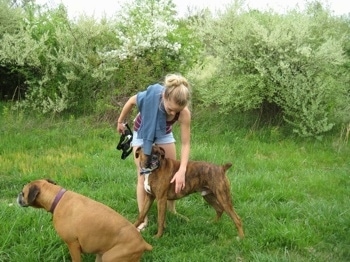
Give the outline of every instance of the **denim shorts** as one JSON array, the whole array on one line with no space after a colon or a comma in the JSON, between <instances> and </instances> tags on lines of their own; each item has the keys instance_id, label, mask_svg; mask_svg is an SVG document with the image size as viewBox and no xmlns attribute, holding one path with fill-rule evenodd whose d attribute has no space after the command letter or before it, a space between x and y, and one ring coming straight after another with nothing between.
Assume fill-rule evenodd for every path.
<instances>
[{"instance_id":1,"label":"denim shorts","mask_svg":"<svg viewBox=\"0 0 350 262\"><path fill-rule=\"evenodd\" d=\"M175 143L176 141L174 137L172 132L160 137L155 139L154 144L160 145L161 144L166 144ZM143 144L143 139L141 139L137 138L138 135L136 131L133 131L133 138L131 144L132 147L136 147L144 145Z\"/></svg>"}]
</instances>

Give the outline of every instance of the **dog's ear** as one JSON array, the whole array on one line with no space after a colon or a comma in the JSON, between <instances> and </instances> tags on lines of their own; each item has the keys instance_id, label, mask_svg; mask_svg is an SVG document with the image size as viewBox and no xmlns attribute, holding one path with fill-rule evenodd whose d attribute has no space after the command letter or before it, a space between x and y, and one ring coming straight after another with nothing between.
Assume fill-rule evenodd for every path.
<instances>
[{"instance_id":1,"label":"dog's ear","mask_svg":"<svg viewBox=\"0 0 350 262\"><path fill-rule=\"evenodd\" d=\"M140 153L141 147L138 147L135 152L135 158L138 158Z\"/></svg>"},{"instance_id":2,"label":"dog's ear","mask_svg":"<svg viewBox=\"0 0 350 262\"><path fill-rule=\"evenodd\" d=\"M56 182L50 179L45 179L46 181L52 184L57 185Z\"/></svg>"},{"instance_id":3,"label":"dog's ear","mask_svg":"<svg viewBox=\"0 0 350 262\"><path fill-rule=\"evenodd\" d=\"M32 186L31 186L28 193L28 197L27 202L28 200L28 205L33 205L33 204L36 199L36 198L40 192L40 190L38 186L34 185Z\"/></svg>"},{"instance_id":4,"label":"dog's ear","mask_svg":"<svg viewBox=\"0 0 350 262\"><path fill-rule=\"evenodd\" d=\"M165 157L165 152L164 148L160 147L159 146L160 151L160 155L163 160Z\"/></svg>"}]
</instances>

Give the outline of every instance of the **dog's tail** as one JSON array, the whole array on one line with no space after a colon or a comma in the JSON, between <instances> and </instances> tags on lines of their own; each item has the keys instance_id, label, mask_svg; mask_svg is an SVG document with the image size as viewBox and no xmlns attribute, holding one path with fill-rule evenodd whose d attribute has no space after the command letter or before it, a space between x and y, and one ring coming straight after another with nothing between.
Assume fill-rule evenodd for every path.
<instances>
[{"instance_id":1,"label":"dog's tail","mask_svg":"<svg viewBox=\"0 0 350 262\"><path fill-rule=\"evenodd\" d=\"M222 166L225 172L232 166L232 163L227 163Z\"/></svg>"}]
</instances>

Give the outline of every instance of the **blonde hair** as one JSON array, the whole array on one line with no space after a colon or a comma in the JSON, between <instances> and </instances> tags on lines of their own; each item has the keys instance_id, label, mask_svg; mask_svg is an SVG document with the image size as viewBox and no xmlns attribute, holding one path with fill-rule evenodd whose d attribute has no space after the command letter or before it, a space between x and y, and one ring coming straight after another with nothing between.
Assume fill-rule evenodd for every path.
<instances>
[{"instance_id":1,"label":"blonde hair","mask_svg":"<svg viewBox=\"0 0 350 262\"><path fill-rule=\"evenodd\" d=\"M165 88L164 94L164 98L174 101L177 105L181 106L185 106L189 103L190 97L189 83L188 83L187 79L182 76L178 74L167 74L165 78L164 84Z\"/></svg>"}]
</instances>

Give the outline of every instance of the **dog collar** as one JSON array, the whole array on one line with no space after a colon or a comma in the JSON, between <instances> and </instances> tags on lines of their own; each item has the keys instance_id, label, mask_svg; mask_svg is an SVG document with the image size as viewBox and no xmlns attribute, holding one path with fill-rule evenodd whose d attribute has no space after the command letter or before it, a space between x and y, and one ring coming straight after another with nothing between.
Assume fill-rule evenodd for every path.
<instances>
[{"instance_id":1,"label":"dog collar","mask_svg":"<svg viewBox=\"0 0 350 262\"><path fill-rule=\"evenodd\" d=\"M49 212L53 213L57 205L61 199L63 195L67 190L64 188L62 188L56 196L53 203L52 204L50 209Z\"/></svg>"}]
</instances>

